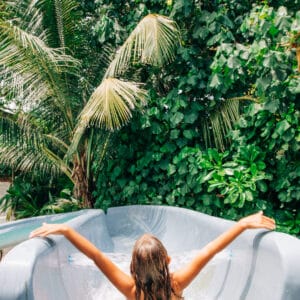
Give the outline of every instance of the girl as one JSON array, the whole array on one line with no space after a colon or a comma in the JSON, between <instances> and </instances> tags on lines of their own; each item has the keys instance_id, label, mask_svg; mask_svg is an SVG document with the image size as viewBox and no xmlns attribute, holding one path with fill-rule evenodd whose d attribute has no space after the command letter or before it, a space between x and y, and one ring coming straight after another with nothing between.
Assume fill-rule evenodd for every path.
<instances>
[{"instance_id":1,"label":"girl","mask_svg":"<svg viewBox=\"0 0 300 300\"><path fill-rule=\"evenodd\" d=\"M164 246L157 238L147 233L137 240L133 248L132 259L130 267L131 277L121 270L103 253L90 242L73 229L64 224L48 224L44 223L43 226L33 231L30 235L31 238L37 236L44 237L50 234L62 234L76 247L93 261L119 291L125 296L127 300L176 300L183 299L182 294L184 290L213 256L222 250L243 232L247 229L263 228L271 230L275 229L275 221L265 216L260 212L241 219L232 227L213 241L206 245L186 267L171 274L168 267L170 259Z\"/></svg>"}]
</instances>

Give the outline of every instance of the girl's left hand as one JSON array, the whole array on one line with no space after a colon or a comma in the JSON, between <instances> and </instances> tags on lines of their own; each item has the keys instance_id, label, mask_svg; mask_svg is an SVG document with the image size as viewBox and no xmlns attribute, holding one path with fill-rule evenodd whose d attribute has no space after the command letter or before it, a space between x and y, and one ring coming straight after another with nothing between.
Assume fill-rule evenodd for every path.
<instances>
[{"instance_id":1,"label":"girl's left hand","mask_svg":"<svg viewBox=\"0 0 300 300\"><path fill-rule=\"evenodd\" d=\"M63 235L66 231L68 227L64 224L52 224L42 223L44 224L40 227L32 231L29 236L31 238L36 237L38 236L43 237L47 236L51 234L61 234Z\"/></svg>"}]
</instances>

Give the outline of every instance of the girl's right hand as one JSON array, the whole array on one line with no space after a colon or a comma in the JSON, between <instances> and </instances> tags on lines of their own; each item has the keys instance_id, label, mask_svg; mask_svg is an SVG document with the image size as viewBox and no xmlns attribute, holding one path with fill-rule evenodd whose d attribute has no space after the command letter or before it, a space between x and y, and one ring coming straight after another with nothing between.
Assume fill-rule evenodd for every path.
<instances>
[{"instance_id":1,"label":"girl's right hand","mask_svg":"<svg viewBox=\"0 0 300 300\"><path fill-rule=\"evenodd\" d=\"M37 236L44 237L51 234L60 234L64 235L68 229L68 226L64 224L52 224L42 223L44 224L40 227L32 231L29 236L30 238L37 237Z\"/></svg>"}]
</instances>

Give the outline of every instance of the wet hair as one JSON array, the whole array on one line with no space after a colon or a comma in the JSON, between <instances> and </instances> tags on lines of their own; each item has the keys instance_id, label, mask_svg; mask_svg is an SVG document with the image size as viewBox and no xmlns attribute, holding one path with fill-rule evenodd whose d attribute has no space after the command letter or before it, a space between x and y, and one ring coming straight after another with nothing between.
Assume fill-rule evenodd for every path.
<instances>
[{"instance_id":1,"label":"wet hair","mask_svg":"<svg viewBox=\"0 0 300 300\"><path fill-rule=\"evenodd\" d=\"M131 275L133 276L136 286L136 300L140 300L142 292L144 296L144 300L170 300L172 293L175 294L172 288L168 264L169 260L167 252L162 243L154 236L150 234L146 234L137 240L133 248L132 259L130 267Z\"/></svg>"}]
</instances>

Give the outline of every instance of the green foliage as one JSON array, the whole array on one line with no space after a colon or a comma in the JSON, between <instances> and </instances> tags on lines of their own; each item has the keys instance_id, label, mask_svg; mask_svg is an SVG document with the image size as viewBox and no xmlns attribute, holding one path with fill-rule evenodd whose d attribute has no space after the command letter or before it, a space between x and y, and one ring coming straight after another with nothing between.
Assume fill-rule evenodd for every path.
<instances>
[{"instance_id":1,"label":"green foliage","mask_svg":"<svg viewBox=\"0 0 300 300\"><path fill-rule=\"evenodd\" d=\"M183 147L179 153L169 160L170 153L174 150L171 143L158 149L156 153L149 151L137 160L136 164L131 162L129 169L125 173L126 167L110 161L108 168L98 177L101 194L97 195L97 206L104 208L115 205L134 204L160 204L187 207L211 214L235 219L241 216L243 211L247 213L257 210L270 208L270 204L263 200L263 194L267 192L268 188L267 182L273 177L265 171L264 155L262 155L259 148L252 146L246 146L240 149L240 152L230 159L229 152L222 153L214 149L200 152L198 148L188 147Z\"/></svg>"},{"instance_id":2,"label":"green foliage","mask_svg":"<svg viewBox=\"0 0 300 300\"><path fill-rule=\"evenodd\" d=\"M273 214L278 218L279 228L284 231L290 230L290 233L299 234L299 217L298 210L300 199L300 174L299 170L300 166L299 162L300 160L299 154L300 146L300 123L299 110L295 110L295 104L291 104L285 111L277 111L276 115L268 110L252 108L246 116L240 120L239 129L232 133L233 143L232 147L234 152L244 145L259 145L266 158L265 160L266 168L272 179L268 184L268 191L266 191L265 198L272 202L272 206Z\"/></svg>"},{"instance_id":3,"label":"green foliage","mask_svg":"<svg viewBox=\"0 0 300 300\"><path fill-rule=\"evenodd\" d=\"M251 145L260 148L260 152L265 156L264 162L266 171L272 180L264 184L263 196L270 204L272 209L270 213L276 217L281 230L295 234L299 234L299 216L298 212L299 202L299 150L300 146L299 131L299 105L297 99L299 92L299 75L296 68L297 62L290 39L300 28L299 12L294 15L288 12L285 7L274 8L267 6L255 6L244 20L240 28L242 35L249 44L227 44L219 47L212 66L212 78L220 73L224 75L221 88L223 92L229 93L236 89L236 83L243 89L244 93L259 99L262 104L251 104L247 109L238 124L237 130L231 133L232 142L231 153L239 153L244 146ZM218 89L218 83L213 87Z\"/></svg>"},{"instance_id":4,"label":"green foliage","mask_svg":"<svg viewBox=\"0 0 300 300\"><path fill-rule=\"evenodd\" d=\"M75 211L83 208L83 206L82 202L72 196L72 190L65 187L64 189L60 191L59 195L54 197L50 195L49 199L41 209L40 212L41 215L48 214L52 214L68 212Z\"/></svg>"},{"instance_id":5,"label":"green foliage","mask_svg":"<svg viewBox=\"0 0 300 300\"><path fill-rule=\"evenodd\" d=\"M72 185L64 180L58 181L39 180L35 180L18 176L14 180L8 189L5 196L0 199L0 204L2 211L6 213L8 219L13 217L18 219L41 215L49 213L56 213L72 211L80 209L83 204L72 198L71 191Z\"/></svg>"},{"instance_id":6,"label":"green foliage","mask_svg":"<svg viewBox=\"0 0 300 300\"><path fill-rule=\"evenodd\" d=\"M200 175L199 180L201 184L208 184L207 193L217 193L219 197L223 198L224 204L230 204L231 208L244 208L248 206L244 202L253 202L255 198L254 208L256 206L261 209L266 209L261 207L262 203L259 199L259 192L267 192L267 187L265 180L272 179L265 172L264 170L266 166L264 162L264 157L261 153L260 149L251 145L239 148L239 152L232 157L232 161L223 160L228 156L228 152L221 154L213 149L208 149L207 154L202 156L199 161L199 163L204 173Z\"/></svg>"},{"instance_id":7,"label":"green foliage","mask_svg":"<svg viewBox=\"0 0 300 300\"><path fill-rule=\"evenodd\" d=\"M153 7L154 1L144 1L143 11L138 5L132 11L169 12L182 29L182 46L178 49L176 61L164 69L148 71L144 75L148 80L151 100L141 118L135 118L133 123L118 134L111 142L114 147L110 153L111 159L99 171L94 194L97 207L106 208L110 206L141 203L183 206L215 215L234 219L251 212L263 209L277 220L279 230L295 234L299 234L299 147L299 104L297 100L300 84L296 55L292 44L299 29L299 2L271 1L268 5L259 1L250 3L243 1L223 1L207 2L178 0L174 1L158 1L157 8ZM224 114L223 106L228 103L229 98L234 104L229 108L237 114ZM122 25L130 27L130 18L122 14ZM223 137L220 143L215 136L216 131ZM112 6L117 5L117 1L110 1Z\"/></svg>"},{"instance_id":8,"label":"green foliage","mask_svg":"<svg viewBox=\"0 0 300 300\"><path fill-rule=\"evenodd\" d=\"M160 68L174 59L174 53L179 44L180 35L176 22L164 16L156 14L147 15L137 24L132 24L133 29L121 47L116 44L111 47L114 54L114 60L107 53L107 47L103 47L103 55L95 55L100 48L98 41L91 42L91 34L84 36L90 24L88 16L83 15L92 8L87 4L80 7L75 0L49 0L30 3L25 1L6 1L0 16L0 67L1 77L0 85L4 87L0 99L0 162L17 171L33 175L44 175L53 177L65 174L74 184L74 197L84 200L84 207L92 207L94 202L91 196L94 179L94 175L90 167L94 159L103 158L107 135L103 131L115 131L130 121L133 110L143 107L147 99L146 91L141 88L139 72L133 79L135 64L140 68L151 65ZM108 56L110 63L107 69L97 60ZM103 145L99 157L92 152L93 146ZM86 58L90 53L92 57Z\"/></svg>"},{"instance_id":9,"label":"green foliage","mask_svg":"<svg viewBox=\"0 0 300 300\"><path fill-rule=\"evenodd\" d=\"M139 20L150 13L168 15L177 22L181 30L181 43L175 61L163 67L142 67L140 61L136 60L126 66L126 52L119 50L119 62L122 57L127 70L118 69L117 62L114 68L118 76L124 75L144 81L149 94L149 101L142 116L134 114L133 122L119 132L106 139L103 148L99 138L88 144L91 156L92 172L96 175L89 184L95 187L93 194L97 207L106 209L111 206L131 204L162 204L186 207L214 215L234 219L254 211L262 209L276 218L279 230L299 235L299 186L300 181L299 168L299 96L300 90L299 67L295 50L299 42L300 20L300 1L245 1L223 0L214 1L156 0L136 1L98 0L81 2L78 9L82 16L78 20L71 49L82 63L82 69L78 80L70 77L73 88L69 97L75 102L74 111L79 111L99 83L96 79L104 74L106 62L114 51L128 36ZM107 150L107 159L103 161L103 149ZM100 47L104 50L103 56L97 53ZM42 123L47 130L52 126ZM87 128L87 134L95 132Z\"/></svg>"},{"instance_id":10,"label":"green foliage","mask_svg":"<svg viewBox=\"0 0 300 300\"><path fill-rule=\"evenodd\" d=\"M2 180L4 179L5 180L9 178L11 178L12 174L12 172L11 168L6 167L8 166L2 165L0 163L0 181L2 178Z\"/></svg>"},{"instance_id":11,"label":"green foliage","mask_svg":"<svg viewBox=\"0 0 300 300\"><path fill-rule=\"evenodd\" d=\"M192 195L202 190L197 185L194 176L197 172L198 168L195 155L199 152L195 149L187 147L183 148L181 152L170 161L168 161L169 152L174 150L174 144L169 143L159 147L155 147L157 152L148 151L133 164L132 164L124 175L124 165L115 165L115 161L110 161L108 167L98 178L101 189L104 193L97 195L97 206L106 207L113 205L132 204L136 203L143 204L162 204L175 205L195 202ZM106 187L106 183L113 182L110 188ZM110 180L103 180L108 177Z\"/></svg>"}]
</instances>

